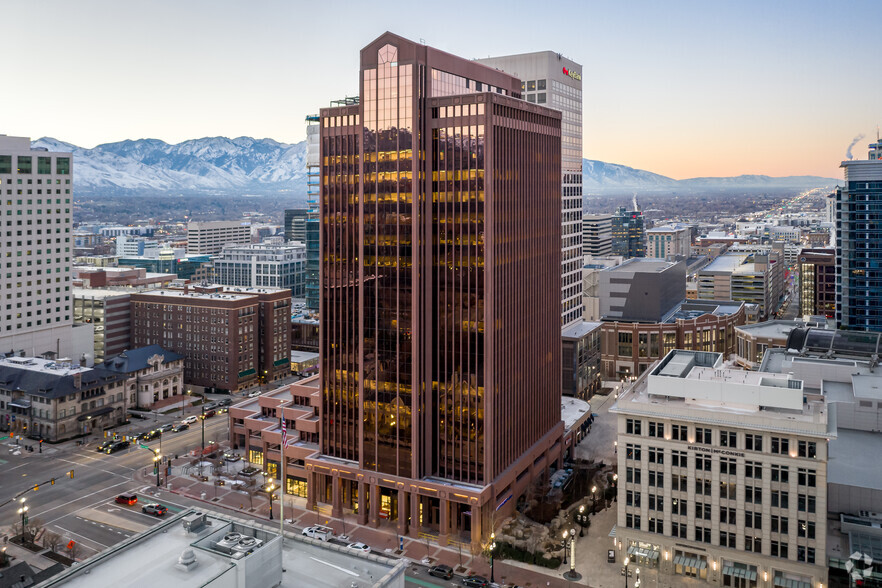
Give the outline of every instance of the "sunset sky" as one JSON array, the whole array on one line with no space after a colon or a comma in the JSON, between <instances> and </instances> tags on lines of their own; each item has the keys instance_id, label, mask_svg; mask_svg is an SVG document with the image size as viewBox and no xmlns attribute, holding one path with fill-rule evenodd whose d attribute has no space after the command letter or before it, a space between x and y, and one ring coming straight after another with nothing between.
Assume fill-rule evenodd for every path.
<instances>
[{"instance_id":1,"label":"sunset sky","mask_svg":"<svg viewBox=\"0 0 882 588\"><path fill-rule=\"evenodd\" d=\"M882 4L877 0L843 2L695 1L450 2L338 2L154 0L148 2L79 0L3 0L0 51L4 56L0 133L37 137L50 136L85 147L124 139L157 138L171 143L207 136L255 136L293 143L305 139L304 116L340 97L357 94L358 50L387 30L469 59L550 49L583 64L584 157L641 168L676 178L749 174L842 176L838 167L854 137L864 134L852 152L861 159L882 118L882 68L876 47L882 24Z\"/></svg>"}]
</instances>

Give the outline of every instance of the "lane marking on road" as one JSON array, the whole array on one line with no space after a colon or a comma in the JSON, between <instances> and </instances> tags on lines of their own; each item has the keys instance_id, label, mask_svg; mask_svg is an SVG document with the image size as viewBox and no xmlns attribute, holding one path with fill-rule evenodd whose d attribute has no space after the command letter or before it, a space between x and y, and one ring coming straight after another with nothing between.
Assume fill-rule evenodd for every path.
<instances>
[{"instance_id":1,"label":"lane marking on road","mask_svg":"<svg viewBox=\"0 0 882 588\"><path fill-rule=\"evenodd\" d=\"M111 546L107 545L85 536L74 532L57 525L54 526L63 531L69 535L76 536L81 538L81 540L85 540L103 547L105 549Z\"/></svg>"},{"instance_id":2,"label":"lane marking on road","mask_svg":"<svg viewBox=\"0 0 882 588\"><path fill-rule=\"evenodd\" d=\"M65 462L90 468L95 469L114 476L127 477L122 474L101 468L98 468L90 464L65 459L61 458L56 458L57 461ZM120 465L119 468L127 470L132 472L136 469ZM80 456L89 459L95 459L88 456ZM95 460L98 461L103 461L101 460Z\"/></svg>"},{"instance_id":3,"label":"lane marking on road","mask_svg":"<svg viewBox=\"0 0 882 588\"><path fill-rule=\"evenodd\" d=\"M331 563L312 556L310 556L310 560L311 559L317 562L336 569L349 575L355 577L360 577L360 574L351 571L344 568Z\"/></svg>"},{"instance_id":4,"label":"lane marking on road","mask_svg":"<svg viewBox=\"0 0 882 588\"><path fill-rule=\"evenodd\" d=\"M32 465L28 463L22 463L22 464L9 468L8 468L4 471L11 471L21 467L23 467L27 465ZM2 463L6 463L5 461Z\"/></svg>"},{"instance_id":5,"label":"lane marking on road","mask_svg":"<svg viewBox=\"0 0 882 588\"><path fill-rule=\"evenodd\" d=\"M72 503L106 491L112 488L125 484L131 484L130 479L101 489L91 493L73 499L63 504L32 515L32 518L44 515L49 512L68 506ZM47 522L46 524L52 523L53 521L61 519L82 509L77 510ZM109 499L110 498L106 498L94 503L99 504Z\"/></svg>"}]
</instances>

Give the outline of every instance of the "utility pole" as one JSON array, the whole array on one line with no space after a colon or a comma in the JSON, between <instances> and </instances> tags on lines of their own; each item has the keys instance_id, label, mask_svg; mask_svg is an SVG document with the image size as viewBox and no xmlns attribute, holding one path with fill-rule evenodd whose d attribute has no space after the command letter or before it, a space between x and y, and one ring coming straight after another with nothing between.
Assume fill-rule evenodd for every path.
<instances>
[{"instance_id":1,"label":"utility pole","mask_svg":"<svg viewBox=\"0 0 882 588\"><path fill-rule=\"evenodd\" d=\"M205 440L205 431L204 427L205 417L205 407L204 402L201 406L201 414L200 418L201 422L201 450L199 458L199 467L200 479L202 475L202 463L204 454Z\"/></svg>"}]
</instances>

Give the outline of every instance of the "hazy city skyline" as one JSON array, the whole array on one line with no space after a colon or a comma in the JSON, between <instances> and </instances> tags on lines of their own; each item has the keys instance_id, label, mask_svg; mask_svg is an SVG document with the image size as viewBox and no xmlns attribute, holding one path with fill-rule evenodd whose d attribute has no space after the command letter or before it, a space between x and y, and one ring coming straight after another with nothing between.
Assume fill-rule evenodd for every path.
<instances>
[{"instance_id":1,"label":"hazy city skyline","mask_svg":"<svg viewBox=\"0 0 882 588\"><path fill-rule=\"evenodd\" d=\"M47 135L85 147L126 139L155 138L173 143L205 136L255 136L293 143L305 139L304 117L336 98L359 93L352 74L358 70L357 50L387 30L471 58L554 49L583 65L583 153L586 158L628 165L677 178L747 174L843 176L838 166L855 136L866 135L851 152L860 159L880 120L878 105L882 82L867 66L874 58L868 51L882 17L878 3L787 2L730 4L631 2L624 3L562 2L538 6L530 3L447 3L443 7L386 1L380 11L360 5L349 8L343 21L335 5L277 1L126 4L96 1L75 3L52 1L38 3L19 1L5 3L6 22L15 23L0 39L0 48L9 57L5 116L0 119L0 133L38 137ZM326 44L325 28L334 27L334 45ZM469 24L461 26L463 10L469 12Z\"/></svg>"}]
</instances>

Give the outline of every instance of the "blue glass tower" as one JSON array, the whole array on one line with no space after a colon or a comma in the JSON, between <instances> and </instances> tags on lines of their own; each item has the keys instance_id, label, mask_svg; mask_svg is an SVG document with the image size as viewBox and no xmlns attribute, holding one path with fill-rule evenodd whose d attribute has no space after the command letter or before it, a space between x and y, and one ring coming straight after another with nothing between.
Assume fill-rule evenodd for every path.
<instances>
[{"instance_id":1,"label":"blue glass tower","mask_svg":"<svg viewBox=\"0 0 882 588\"><path fill-rule=\"evenodd\" d=\"M882 331L882 142L870 143L869 159L845 161L840 165L845 169L845 186L836 190L836 262L837 266L836 293L837 306L836 319L840 329Z\"/></svg>"}]
</instances>

